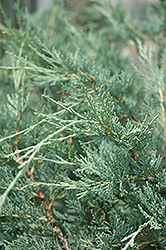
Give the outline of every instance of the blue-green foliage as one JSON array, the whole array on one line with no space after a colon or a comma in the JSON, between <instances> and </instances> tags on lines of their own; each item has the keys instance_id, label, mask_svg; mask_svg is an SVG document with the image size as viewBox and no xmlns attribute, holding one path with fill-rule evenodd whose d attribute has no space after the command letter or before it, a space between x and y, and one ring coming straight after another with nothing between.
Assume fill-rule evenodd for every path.
<instances>
[{"instance_id":1,"label":"blue-green foliage","mask_svg":"<svg viewBox=\"0 0 166 250\"><path fill-rule=\"evenodd\" d=\"M165 170L166 150L165 81L166 77L165 66L165 1L161 1L148 8L146 21L134 20L120 3L114 4L110 1L88 1L54 1L51 11L31 15L25 10L19 8L19 1L15 6L18 28L13 30L7 20L0 27L3 32L1 43L8 52L1 61L0 82L5 100L0 110L0 224L0 248L5 250L16 249L72 249L76 250L145 249L166 249L166 183ZM139 60L135 65L123 56L122 50L132 45ZM67 241L70 247L65 245L63 240ZM52 218L55 219L58 231ZM58 234L61 229L62 237Z\"/></svg>"}]
</instances>

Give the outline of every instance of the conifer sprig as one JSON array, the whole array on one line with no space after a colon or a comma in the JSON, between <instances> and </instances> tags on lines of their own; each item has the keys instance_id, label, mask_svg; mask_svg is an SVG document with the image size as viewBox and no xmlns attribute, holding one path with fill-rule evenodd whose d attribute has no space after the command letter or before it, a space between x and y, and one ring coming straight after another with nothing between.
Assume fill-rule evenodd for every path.
<instances>
[{"instance_id":1,"label":"conifer sprig","mask_svg":"<svg viewBox=\"0 0 166 250\"><path fill-rule=\"evenodd\" d=\"M18 29L12 29L7 19L0 27L3 32L1 42L7 52L1 61L0 72L0 80L5 98L0 110L0 205L1 209L0 222L0 246L3 250L30 249L89 249L111 250L118 249L166 249L166 237L165 192L166 188L165 161L166 142L165 127L165 81L166 77L165 66L166 45L165 36L165 8L164 1L159 1L148 8L146 20L141 21L132 18L120 3L113 4L113 1L87 1L54 1L52 10L41 13L29 14L25 9L20 9L19 0L15 6ZM136 66L132 67L133 60Z\"/></svg>"}]
</instances>

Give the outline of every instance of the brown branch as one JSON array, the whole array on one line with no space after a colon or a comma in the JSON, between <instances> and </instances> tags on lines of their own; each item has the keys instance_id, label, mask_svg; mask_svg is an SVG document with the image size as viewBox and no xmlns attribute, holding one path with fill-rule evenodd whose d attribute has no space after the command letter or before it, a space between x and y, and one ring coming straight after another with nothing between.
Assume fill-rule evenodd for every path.
<instances>
[{"instance_id":1,"label":"brown branch","mask_svg":"<svg viewBox=\"0 0 166 250\"><path fill-rule=\"evenodd\" d=\"M34 93L41 98L42 97L42 93L36 90L35 88L31 87L27 87L27 90ZM50 105L55 108L57 108L57 105L55 103L51 102L50 101ZM45 101L49 101L45 98L44 99Z\"/></svg>"},{"instance_id":2,"label":"brown branch","mask_svg":"<svg viewBox=\"0 0 166 250\"><path fill-rule=\"evenodd\" d=\"M58 94L62 94L61 97L61 101L63 104L63 96L66 95L70 94L70 91L66 92L68 91L64 89L60 91L55 92Z\"/></svg>"},{"instance_id":3,"label":"brown branch","mask_svg":"<svg viewBox=\"0 0 166 250\"><path fill-rule=\"evenodd\" d=\"M164 148L163 155L164 160L166 160L166 126L165 111L163 103L164 103L164 97L163 95L160 81L158 81L159 90L158 90L160 97L160 105L162 112L163 128L163 132L164 136L163 140L164 144ZM163 46L163 40L166 36L166 29L165 27L161 35L160 40L158 44L159 46ZM159 70L161 70L161 64L160 59L158 63Z\"/></svg>"},{"instance_id":4,"label":"brown branch","mask_svg":"<svg viewBox=\"0 0 166 250\"><path fill-rule=\"evenodd\" d=\"M63 245L66 250L71 250L71 248L66 239L66 235L65 237L61 230L58 226L56 222L54 217L53 216L51 209L52 209L52 203L51 206L49 206L46 200L44 195L41 190L40 187L37 187L37 191L39 195L38 194L38 198L42 201L47 212L51 222L53 223L53 229L56 233L58 237L61 241ZM35 178L34 181L35 182L36 182Z\"/></svg>"},{"instance_id":5,"label":"brown branch","mask_svg":"<svg viewBox=\"0 0 166 250\"><path fill-rule=\"evenodd\" d=\"M36 94L41 98L42 97L42 93L36 90L35 88L31 87L27 87L27 90Z\"/></svg>"},{"instance_id":6,"label":"brown branch","mask_svg":"<svg viewBox=\"0 0 166 250\"><path fill-rule=\"evenodd\" d=\"M72 250L68 242L67 241L66 237L61 230L57 224L55 219L52 213L52 208L54 197L52 200L50 204L50 206L47 202L45 196L42 192L40 188L41 187L37 187L37 194L33 192L32 194L36 197L38 197L43 203L49 217L49 219L52 223L53 225L53 229L57 235L63 245L64 249L67 250ZM34 168L31 172L29 169L27 169L27 173L31 181L35 183L37 182L35 178L33 176ZM17 149L18 151L18 140L16 140L15 143L15 149L14 147L10 145L10 146L14 153ZM17 155L18 159L21 157L19 153L15 155ZM20 159L19 164L23 164L23 160L21 160Z\"/></svg>"},{"instance_id":7,"label":"brown branch","mask_svg":"<svg viewBox=\"0 0 166 250\"><path fill-rule=\"evenodd\" d=\"M154 239L150 241L144 242L138 244L136 244L142 248L140 249L143 249L147 247L151 244L155 243L155 240Z\"/></svg>"},{"instance_id":8,"label":"brown branch","mask_svg":"<svg viewBox=\"0 0 166 250\"><path fill-rule=\"evenodd\" d=\"M166 159L166 124L165 111L164 104L163 106L164 101L164 97L162 92L161 85L160 81L158 81L159 90L158 90L160 97L160 105L162 112L163 128L164 139L163 137L164 146L163 157L165 161Z\"/></svg>"}]
</instances>

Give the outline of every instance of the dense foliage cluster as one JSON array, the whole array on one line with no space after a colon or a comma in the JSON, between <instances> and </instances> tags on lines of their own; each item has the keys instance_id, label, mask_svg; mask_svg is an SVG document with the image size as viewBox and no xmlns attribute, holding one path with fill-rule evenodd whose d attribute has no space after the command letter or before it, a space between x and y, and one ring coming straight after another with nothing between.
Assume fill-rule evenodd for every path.
<instances>
[{"instance_id":1,"label":"dense foliage cluster","mask_svg":"<svg viewBox=\"0 0 166 250\"><path fill-rule=\"evenodd\" d=\"M20 9L19 0L14 6L18 28L14 30L1 7L3 19L0 28L2 32L1 44L6 52L0 63L0 84L3 95L0 113L0 249L6 250L27 249L103 250L120 249L166 249L166 102L166 0L161 0L147 6L147 15L144 20L136 20L120 2L92 0L80 1L69 1L55 0L50 11L38 12L32 15L25 9Z\"/></svg>"}]
</instances>

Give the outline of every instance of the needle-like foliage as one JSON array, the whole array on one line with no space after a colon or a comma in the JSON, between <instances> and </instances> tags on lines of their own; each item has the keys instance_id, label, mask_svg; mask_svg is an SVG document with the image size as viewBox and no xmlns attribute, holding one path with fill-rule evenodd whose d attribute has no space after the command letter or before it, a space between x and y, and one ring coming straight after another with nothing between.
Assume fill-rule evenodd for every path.
<instances>
[{"instance_id":1,"label":"needle-like foliage","mask_svg":"<svg viewBox=\"0 0 166 250\"><path fill-rule=\"evenodd\" d=\"M0 83L3 93L0 116L0 250L27 249L103 250L120 249L166 249L166 116L165 112L166 108L166 3L161 0L148 6L146 20L136 20L120 2L108 1L59 1L55 0L50 11L31 14L25 9L20 9L18 0L14 6L18 28L14 30L1 7L3 21L0 25L2 33L1 43L6 52L1 60L0 73Z\"/></svg>"}]
</instances>

